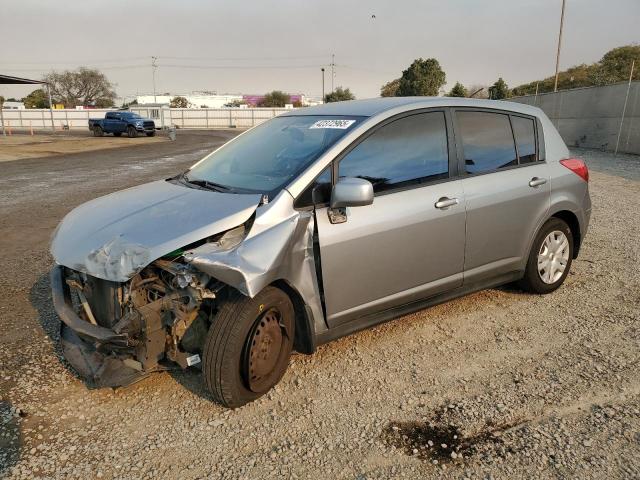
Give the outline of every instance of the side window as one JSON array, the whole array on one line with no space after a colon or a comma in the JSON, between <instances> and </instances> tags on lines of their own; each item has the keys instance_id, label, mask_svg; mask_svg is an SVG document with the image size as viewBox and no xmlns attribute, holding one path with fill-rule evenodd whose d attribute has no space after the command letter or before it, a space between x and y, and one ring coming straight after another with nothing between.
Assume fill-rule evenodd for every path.
<instances>
[{"instance_id":1,"label":"side window","mask_svg":"<svg viewBox=\"0 0 640 480\"><path fill-rule=\"evenodd\" d=\"M331 189L331 165L329 165L305 190L297 199L295 203L295 208L301 208L324 203L328 203L330 199Z\"/></svg>"},{"instance_id":2,"label":"side window","mask_svg":"<svg viewBox=\"0 0 640 480\"><path fill-rule=\"evenodd\" d=\"M456 117L462 139L466 172L471 173L480 173L510 166L517 165L517 157L511 128L508 115L485 112L467 111L456 112Z\"/></svg>"},{"instance_id":3,"label":"side window","mask_svg":"<svg viewBox=\"0 0 640 480\"><path fill-rule=\"evenodd\" d=\"M380 128L360 143L339 162L339 176L364 178L372 182L375 193L386 190L448 177L448 157L447 134L444 112L431 112L412 115L398 119Z\"/></svg>"},{"instance_id":4,"label":"side window","mask_svg":"<svg viewBox=\"0 0 640 480\"><path fill-rule=\"evenodd\" d=\"M514 132L520 164L533 162L537 161L536 148L535 129L533 120L528 118L513 116L512 115L511 120Z\"/></svg>"}]
</instances>

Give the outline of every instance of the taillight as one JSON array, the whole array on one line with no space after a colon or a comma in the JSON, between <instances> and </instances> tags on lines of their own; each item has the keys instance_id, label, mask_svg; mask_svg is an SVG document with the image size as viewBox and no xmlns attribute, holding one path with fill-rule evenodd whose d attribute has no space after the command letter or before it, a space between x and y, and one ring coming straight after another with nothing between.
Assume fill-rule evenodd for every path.
<instances>
[{"instance_id":1,"label":"taillight","mask_svg":"<svg viewBox=\"0 0 640 480\"><path fill-rule=\"evenodd\" d=\"M570 158L566 159L560 160L560 163L567 168L587 182L589 181L589 172L587 166L584 161L576 158Z\"/></svg>"}]
</instances>

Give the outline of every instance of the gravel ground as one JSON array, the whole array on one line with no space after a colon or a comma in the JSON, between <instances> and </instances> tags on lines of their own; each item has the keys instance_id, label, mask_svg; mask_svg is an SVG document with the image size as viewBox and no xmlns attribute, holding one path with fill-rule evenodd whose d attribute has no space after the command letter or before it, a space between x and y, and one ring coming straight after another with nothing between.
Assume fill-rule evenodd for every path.
<instances>
[{"instance_id":1,"label":"gravel ground","mask_svg":"<svg viewBox=\"0 0 640 480\"><path fill-rule=\"evenodd\" d=\"M619 169L620 160L599 152L579 151L592 166L591 191L594 207L590 232L563 288L548 296L532 296L510 288L488 290L420 312L324 346L313 356L295 355L282 382L263 399L236 410L226 410L213 403L202 388L198 371L160 373L125 389L88 390L59 356L57 319L52 310L46 275L52 263L46 247L52 230L67 210L92 197L179 171L232 133L227 132L192 134L183 133L176 143L53 159L12 162L0 171L0 260L7 274L0 281L4 300L0 308L0 478L272 478L277 475L288 478L640 478L640 259L640 182L637 177L638 159L633 157Z\"/></svg>"}]
</instances>

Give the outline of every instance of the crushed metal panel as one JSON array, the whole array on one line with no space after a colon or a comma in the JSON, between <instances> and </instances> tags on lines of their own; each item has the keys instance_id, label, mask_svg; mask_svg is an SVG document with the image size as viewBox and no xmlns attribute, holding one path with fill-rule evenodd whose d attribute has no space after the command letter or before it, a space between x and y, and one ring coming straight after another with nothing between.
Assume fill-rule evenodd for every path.
<instances>
[{"instance_id":1,"label":"crushed metal panel","mask_svg":"<svg viewBox=\"0 0 640 480\"><path fill-rule=\"evenodd\" d=\"M293 198L284 190L270 204L261 206L256 212L256 217L248 236L237 247L223 251L214 244L206 244L186 253L184 257L186 262L217 279L232 286L248 296L253 297L265 287L277 280L284 280L296 289L310 309L313 316L312 323L316 333L326 330L317 280L313 249L314 216L312 212L293 210Z\"/></svg>"},{"instance_id":2,"label":"crushed metal panel","mask_svg":"<svg viewBox=\"0 0 640 480\"><path fill-rule=\"evenodd\" d=\"M132 276L149 263L150 251L143 246L129 243L120 236L118 236L103 246L90 252L87 256L85 263L87 273L99 278L127 278Z\"/></svg>"},{"instance_id":3,"label":"crushed metal panel","mask_svg":"<svg viewBox=\"0 0 640 480\"><path fill-rule=\"evenodd\" d=\"M120 282L126 281L151 262L172 251L242 224L253 214L262 199L260 194L232 194L195 189L165 181L156 181L95 199L72 210L63 220L54 233L51 248L51 252L57 263L102 279Z\"/></svg>"}]
</instances>

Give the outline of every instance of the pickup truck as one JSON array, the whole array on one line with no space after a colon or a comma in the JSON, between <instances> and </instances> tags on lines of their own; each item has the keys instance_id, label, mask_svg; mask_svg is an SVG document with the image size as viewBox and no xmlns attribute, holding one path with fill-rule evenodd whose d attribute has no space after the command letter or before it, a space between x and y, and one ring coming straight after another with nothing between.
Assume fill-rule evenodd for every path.
<instances>
[{"instance_id":1,"label":"pickup truck","mask_svg":"<svg viewBox=\"0 0 640 480\"><path fill-rule=\"evenodd\" d=\"M156 131L154 121L150 119L142 117L135 113L126 111L115 111L113 112L107 112L104 119L89 119L89 130L93 132L94 136L100 137L107 133L111 133L115 136L118 137L125 133L131 138L137 137L139 133L143 133L149 136L154 136Z\"/></svg>"}]
</instances>

